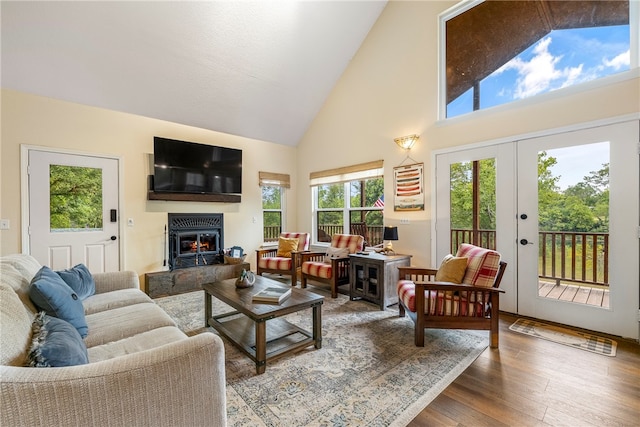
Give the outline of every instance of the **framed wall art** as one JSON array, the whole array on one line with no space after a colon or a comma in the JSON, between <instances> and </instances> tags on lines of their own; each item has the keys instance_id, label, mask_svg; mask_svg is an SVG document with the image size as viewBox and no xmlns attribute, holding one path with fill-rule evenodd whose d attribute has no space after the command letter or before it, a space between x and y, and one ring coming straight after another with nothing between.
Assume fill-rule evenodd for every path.
<instances>
[{"instance_id":1,"label":"framed wall art","mask_svg":"<svg viewBox=\"0 0 640 427\"><path fill-rule=\"evenodd\" d=\"M424 163L416 163L416 164L394 167L394 211L413 211L424 210L424 184L423 175Z\"/></svg>"}]
</instances>

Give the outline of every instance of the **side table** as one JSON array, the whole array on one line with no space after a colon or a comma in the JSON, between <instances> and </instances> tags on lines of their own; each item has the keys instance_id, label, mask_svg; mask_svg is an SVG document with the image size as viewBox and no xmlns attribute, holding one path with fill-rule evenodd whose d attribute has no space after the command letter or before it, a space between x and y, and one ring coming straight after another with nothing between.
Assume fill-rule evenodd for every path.
<instances>
[{"instance_id":1,"label":"side table","mask_svg":"<svg viewBox=\"0 0 640 427\"><path fill-rule=\"evenodd\" d=\"M366 254L350 254L350 300L363 299L375 303L383 310L388 306L399 302L396 290L396 285L399 278L398 267L403 267L410 266L411 255L385 255L372 252Z\"/></svg>"}]
</instances>

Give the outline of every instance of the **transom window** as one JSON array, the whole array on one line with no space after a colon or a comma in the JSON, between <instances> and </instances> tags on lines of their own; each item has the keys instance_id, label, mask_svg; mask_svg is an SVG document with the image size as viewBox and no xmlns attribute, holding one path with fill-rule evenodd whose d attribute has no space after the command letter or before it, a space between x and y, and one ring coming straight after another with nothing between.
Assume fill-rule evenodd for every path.
<instances>
[{"instance_id":1,"label":"transom window","mask_svg":"<svg viewBox=\"0 0 640 427\"><path fill-rule=\"evenodd\" d=\"M445 95L441 101L447 118L511 102L629 70L633 67L630 43L632 34L637 34L637 18L630 22L629 1L571 1L549 0L466 2L440 17L446 42L443 75L445 79L443 86Z\"/></svg>"}]
</instances>

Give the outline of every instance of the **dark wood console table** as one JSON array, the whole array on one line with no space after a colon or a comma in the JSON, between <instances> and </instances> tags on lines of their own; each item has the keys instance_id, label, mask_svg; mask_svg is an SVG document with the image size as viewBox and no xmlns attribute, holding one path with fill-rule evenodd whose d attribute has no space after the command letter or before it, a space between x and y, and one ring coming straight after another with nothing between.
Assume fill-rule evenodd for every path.
<instances>
[{"instance_id":1,"label":"dark wood console table","mask_svg":"<svg viewBox=\"0 0 640 427\"><path fill-rule=\"evenodd\" d=\"M398 298L396 289L396 285L399 278L398 267L410 266L411 255L385 255L371 252L367 255L361 254L350 254L350 296L351 300L358 299L363 299L377 304L383 310L390 305L398 303Z\"/></svg>"}]
</instances>

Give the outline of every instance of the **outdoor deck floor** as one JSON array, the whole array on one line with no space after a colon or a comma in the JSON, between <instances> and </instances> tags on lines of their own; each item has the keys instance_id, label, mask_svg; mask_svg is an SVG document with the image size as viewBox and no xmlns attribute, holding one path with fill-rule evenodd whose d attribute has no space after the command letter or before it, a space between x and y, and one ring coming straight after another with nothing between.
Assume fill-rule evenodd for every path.
<instances>
[{"instance_id":1,"label":"outdoor deck floor","mask_svg":"<svg viewBox=\"0 0 640 427\"><path fill-rule=\"evenodd\" d=\"M597 306L604 308L609 308L609 289L595 288L594 287L564 284L559 285L549 282L539 282L539 296L559 300Z\"/></svg>"}]
</instances>

